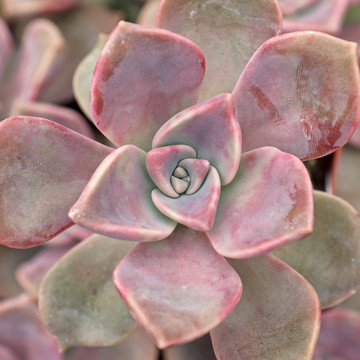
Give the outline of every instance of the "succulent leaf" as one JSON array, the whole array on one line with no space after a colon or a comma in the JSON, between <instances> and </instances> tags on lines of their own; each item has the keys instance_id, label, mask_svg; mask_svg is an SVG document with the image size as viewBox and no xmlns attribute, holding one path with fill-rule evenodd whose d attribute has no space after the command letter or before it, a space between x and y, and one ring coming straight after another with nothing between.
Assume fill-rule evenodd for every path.
<instances>
[{"instance_id":1,"label":"succulent leaf","mask_svg":"<svg viewBox=\"0 0 360 360\"><path fill-rule=\"evenodd\" d=\"M60 125L45 119L21 116L8 119L0 123L0 237L0 243L10 247L23 248L35 246L47 241L72 224L67 214L71 206L78 197L98 165L113 149L100 144Z\"/></svg>"},{"instance_id":2,"label":"succulent leaf","mask_svg":"<svg viewBox=\"0 0 360 360\"><path fill-rule=\"evenodd\" d=\"M102 162L85 188L77 202L72 206L69 215L74 222L95 232L123 240L140 241L153 241L166 238L175 228L176 223L160 213L154 205L151 199L151 192L155 187L146 170L145 161L146 153L133 145L126 145L114 151Z\"/></svg>"},{"instance_id":3,"label":"succulent leaf","mask_svg":"<svg viewBox=\"0 0 360 360\"><path fill-rule=\"evenodd\" d=\"M189 40L165 30L145 27L121 21L111 34L99 58L91 85L90 99L92 116L97 127L114 143L119 146L130 143L140 147L144 150L150 150L152 138L159 127L171 117L180 111L196 103L204 74L204 58L199 48Z\"/></svg>"},{"instance_id":4,"label":"succulent leaf","mask_svg":"<svg viewBox=\"0 0 360 360\"><path fill-rule=\"evenodd\" d=\"M210 332L217 359L236 360L250 359L263 360L311 360L318 336L320 323L320 307L318 298L313 288L304 278L282 262L270 255L265 255L254 258L243 260L228 260L233 267L237 271L243 282L243 294L237 306L221 324Z\"/></svg>"},{"instance_id":5,"label":"succulent leaf","mask_svg":"<svg viewBox=\"0 0 360 360\"><path fill-rule=\"evenodd\" d=\"M134 243L124 242L98 235L94 235L81 243L65 255L50 271L42 282L39 294L39 307L46 326L55 336L59 344L60 349L64 350L72 346L107 346L115 344L127 336L135 328L135 323L128 309L116 290L112 280L112 273L117 263L133 248Z\"/></svg>"},{"instance_id":6,"label":"succulent leaf","mask_svg":"<svg viewBox=\"0 0 360 360\"><path fill-rule=\"evenodd\" d=\"M153 338L159 348L163 348L190 341L206 333L224 319L237 303L240 297L242 289L240 279L233 269L229 266L225 259L215 252L204 233L178 226L168 238L160 242L144 243L140 244L120 262L114 272L114 280L116 287L139 322Z\"/></svg>"},{"instance_id":7,"label":"succulent leaf","mask_svg":"<svg viewBox=\"0 0 360 360\"><path fill-rule=\"evenodd\" d=\"M281 10L282 11L284 16L291 15L295 13L305 7L317 2L319 0L278 0Z\"/></svg>"},{"instance_id":8,"label":"succulent leaf","mask_svg":"<svg viewBox=\"0 0 360 360\"><path fill-rule=\"evenodd\" d=\"M331 153L343 146L348 140L355 128L359 118L360 103L359 98L359 77L357 45L325 34L310 32L300 32L278 36L269 40L255 53L242 74L233 92L236 110L243 136L243 152L264 146L275 146L281 150L295 155L304 160L316 158Z\"/></svg>"},{"instance_id":9,"label":"succulent leaf","mask_svg":"<svg viewBox=\"0 0 360 360\"><path fill-rule=\"evenodd\" d=\"M334 306L360 289L360 218L355 209L343 200L327 193L315 191L314 195L315 215L314 230L312 234L305 239L276 250L274 254L304 276L315 288L319 296L323 308L328 308Z\"/></svg>"},{"instance_id":10,"label":"succulent leaf","mask_svg":"<svg viewBox=\"0 0 360 360\"><path fill-rule=\"evenodd\" d=\"M313 211L312 186L306 168L300 160L292 155L284 153L274 148L264 147L242 154L240 167L237 175L229 185L222 187L214 226L207 233L212 244L219 253L227 257L240 258L258 255L290 242L303 238L311 233L313 224Z\"/></svg>"},{"instance_id":11,"label":"succulent leaf","mask_svg":"<svg viewBox=\"0 0 360 360\"><path fill-rule=\"evenodd\" d=\"M281 22L281 11L276 0L218 0L214 1L192 0L162 0L157 20L157 25L184 36L195 42L200 47L204 53L207 64L207 69L200 97L200 102L222 93L232 91L243 69L255 51L263 42L279 33Z\"/></svg>"},{"instance_id":12,"label":"succulent leaf","mask_svg":"<svg viewBox=\"0 0 360 360\"><path fill-rule=\"evenodd\" d=\"M241 150L241 131L235 113L233 99L231 94L222 94L208 101L185 110L172 118L163 125L154 136L153 143L154 148L164 146L178 144L183 144L191 146L196 151L198 159L206 159L216 168L222 181L222 185L230 183L237 172L240 160Z\"/></svg>"}]
</instances>

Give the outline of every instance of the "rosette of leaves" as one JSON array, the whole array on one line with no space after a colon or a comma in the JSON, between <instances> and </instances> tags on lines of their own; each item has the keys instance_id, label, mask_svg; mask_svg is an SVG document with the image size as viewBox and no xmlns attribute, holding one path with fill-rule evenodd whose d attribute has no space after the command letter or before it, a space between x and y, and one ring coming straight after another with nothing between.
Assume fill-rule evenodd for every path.
<instances>
[{"instance_id":1,"label":"rosette of leaves","mask_svg":"<svg viewBox=\"0 0 360 360\"><path fill-rule=\"evenodd\" d=\"M1 173L2 191L0 239L10 247L30 247L44 242L75 222L111 238L98 235L73 249L47 274L40 291L40 305L46 324L56 336L62 349L76 345L109 345L122 339L135 324L112 284L113 268L115 285L137 320L161 348L193 340L211 330L216 357L270 359L311 358L318 334L320 310L317 295L307 281L287 265L266 252L309 235L312 230L312 192L309 178L301 161L325 155L342 146L355 128L358 116L358 74L356 45L323 34L306 32L272 37L278 33L281 19L277 3L272 1L204 3L189 2L162 2L161 23L183 26L190 34L197 29L204 53L191 40L162 29L151 29L122 22L115 28L101 53L92 80L90 105L94 124L119 148L114 150L43 119L26 117L9 118L0 125ZM217 60L236 59L227 72L210 59L206 80L202 83L205 70L204 57L209 60L216 49L207 36L216 36L230 40L221 49ZM240 13L240 19L230 17L232 23L245 22L244 29L230 36L229 16ZM265 43L257 50L253 38ZM234 11L236 4L249 13ZM349 216L349 223L356 223L358 218ZM333 88L342 89L334 95ZM199 95L204 102L197 104ZM192 18L184 14L190 10Z\"/></svg>"}]
</instances>

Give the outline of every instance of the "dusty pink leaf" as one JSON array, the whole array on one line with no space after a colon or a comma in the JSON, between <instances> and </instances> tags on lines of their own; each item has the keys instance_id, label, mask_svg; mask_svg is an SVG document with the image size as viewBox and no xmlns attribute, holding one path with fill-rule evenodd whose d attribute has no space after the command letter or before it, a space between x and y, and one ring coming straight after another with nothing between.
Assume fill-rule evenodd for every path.
<instances>
[{"instance_id":1,"label":"dusty pink leaf","mask_svg":"<svg viewBox=\"0 0 360 360\"><path fill-rule=\"evenodd\" d=\"M10 118L0 123L0 229L0 243L12 247L23 248L35 246L47 241L71 225L71 221L67 214L72 205L78 197L98 165L113 149L109 148L55 123L44 119L23 116Z\"/></svg>"},{"instance_id":2,"label":"dusty pink leaf","mask_svg":"<svg viewBox=\"0 0 360 360\"><path fill-rule=\"evenodd\" d=\"M139 322L154 339L159 348L163 348L190 341L206 333L224 319L237 303L240 297L242 289L239 277L222 257L214 251L205 234L180 226L166 239L160 242L139 244L128 256L123 259L114 271L114 280L116 287Z\"/></svg>"},{"instance_id":3,"label":"dusty pink leaf","mask_svg":"<svg viewBox=\"0 0 360 360\"><path fill-rule=\"evenodd\" d=\"M151 148L151 141L157 129L172 116L184 109L196 103L203 78L205 67L203 55L198 47L189 40L165 30L145 27L128 23L122 21L112 32L99 58L91 85L90 99L92 115L95 123L98 127L111 141L120 146L129 143L133 144L147 151Z\"/></svg>"},{"instance_id":4,"label":"dusty pink leaf","mask_svg":"<svg viewBox=\"0 0 360 360\"><path fill-rule=\"evenodd\" d=\"M146 167L149 175L154 182L158 189L166 195L173 198L177 198L180 195L175 191L170 182L171 176L177 167L177 165L181 160L189 158L196 158L196 152L192 147L185 145L173 145L158 148L151 150L146 156Z\"/></svg>"},{"instance_id":5,"label":"dusty pink leaf","mask_svg":"<svg viewBox=\"0 0 360 360\"><path fill-rule=\"evenodd\" d=\"M302 162L292 155L284 153L274 148L264 147L252 151L242 155L239 171L232 183L221 189L221 194L214 226L207 234L215 249L221 254L228 257L241 258L257 255L296 240L303 238L311 233L313 224L313 211L312 186L306 169Z\"/></svg>"},{"instance_id":6,"label":"dusty pink leaf","mask_svg":"<svg viewBox=\"0 0 360 360\"><path fill-rule=\"evenodd\" d=\"M320 305L315 291L305 279L284 263L269 254L245 260L230 260L230 263L238 273L243 282L243 294L237 306L221 324L210 332L217 359L236 360L252 359L271 360L311 360L316 343L320 324Z\"/></svg>"},{"instance_id":7,"label":"dusty pink leaf","mask_svg":"<svg viewBox=\"0 0 360 360\"><path fill-rule=\"evenodd\" d=\"M214 1L192 0L163 0L158 14L157 24L161 27L182 35L195 42L204 52L207 68L204 83L200 97L200 101L206 100L221 93L228 93L232 91L240 74L255 51L262 43L280 32L281 12L277 1L273 0L218 0Z\"/></svg>"},{"instance_id":8,"label":"dusty pink leaf","mask_svg":"<svg viewBox=\"0 0 360 360\"><path fill-rule=\"evenodd\" d=\"M35 304L33 304L25 294L16 298L9 299L0 303L0 344L6 347L16 356L15 360L37 360L41 359L52 360L59 360L62 358L57 348L55 341L45 327L41 319Z\"/></svg>"},{"instance_id":9,"label":"dusty pink leaf","mask_svg":"<svg viewBox=\"0 0 360 360\"><path fill-rule=\"evenodd\" d=\"M353 311L342 309L334 309L323 313L321 320L321 326L318 344L315 353L314 360L358 360L360 352L360 344L359 340L360 328L360 313Z\"/></svg>"},{"instance_id":10,"label":"dusty pink leaf","mask_svg":"<svg viewBox=\"0 0 360 360\"><path fill-rule=\"evenodd\" d=\"M241 131L238 123L236 117L233 100L231 94L222 94L204 103L192 107L178 114L164 124L156 134L153 140L153 147L157 147L176 144L185 144L194 148L197 154L197 158L209 160L211 164L218 170L223 185L228 184L234 177L239 166L241 150Z\"/></svg>"},{"instance_id":11,"label":"dusty pink leaf","mask_svg":"<svg viewBox=\"0 0 360 360\"><path fill-rule=\"evenodd\" d=\"M337 197L324 192L314 191L314 198L315 216L313 233L304 239L276 250L274 254L301 274L313 285L319 296L323 310L339 303L360 289L360 218L356 210L345 201Z\"/></svg>"},{"instance_id":12,"label":"dusty pink leaf","mask_svg":"<svg viewBox=\"0 0 360 360\"><path fill-rule=\"evenodd\" d=\"M0 359L5 360L19 360L15 353L4 346L0 344Z\"/></svg>"},{"instance_id":13,"label":"dusty pink leaf","mask_svg":"<svg viewBox=\"0 0 360 360\"><path fill-rule=\"evenodd\" d=\"M94 235L76 246L51 268L41 284L39 295L39 307L46 326L55 336L62 351L72 346L106 346L113 345L127 337L135 327L135 322L128 309L116 290L112 278L112 274L115 267L119 262L136 244L98 235Z\"/></svg>"},{"instance_id":14,"label":"dusty pink leaf","mask_svg":"<svg viewBox=\"0 0 360 360\"><path fill-rule=\"evenodd\" d=\"M302 9L306 6L312 5L313 4L317 2L319 0L278 0L281 10L285 16L291 15Z\"/></svg>"},{"instance_id":15,"label":"dusty pink leaf","mask_svg":"<svg viewBox=\"0 0 360 360\"><path fill-rule=\"evenodd\" d=\"M60 0L62 1L46 0L1 0L1 8L3 16L8 19L20 19L25 17L36 16L44 15L45 14L61 12L72 8L79 4L81 0Z\"/></svg>"},{"instance_id":16,"label":"dusty pink leaf","mask_svg":"<svg viewBox=\"0 0 360 360\"><path fill-rule=\"evenodd\" d=\"M344 145L348 140L355 128L359 117L359 75L357 55L357 45L325 34L309 32L302 32L279 36L268 41L260 48L251 60L240 78L233 92L237 114L243 134L243 151L247 151L263 146L275 146L281 150L295 155L304 160L319 157L333 152Z\"/></svg>"},{"instance_id":17,"label":"dusty pink leaf","mask_svg":"<svg viewBox=\"0 0 360 360\"><path fill-rule=\"evenodd\" d=\"M129 335L126 339L115 345L107 347L84 347L73 349L67 357L66 360L141 360L159 360L159 351L144 332L137 327L134 332Z\"/></svg>"},{"instance_id":18,"label":"dusty pink leaf","mask_svg":"<svg viewBox=\"0 0 360 360\"><path fill-rule=\"evenodd\" d=\"M25 114L28 116L32 116L46 118L90 138L94 138L91 128L85 118L77 112L69 108L61 106L45 103L22 100L14 101L11 111L11 116L15 116Z\"/></svg>"},{"instance_id":19,"label":"dusty pink leaf","mask_svg":"<svg viewBox=\"0 0 360 360\"><path fill-rule=\"evenodd\" d=\"M289 16L284 16L283 23L283 31L286 32L306 30L320 31L332 34L336 34L340 31L342 24L348 5L348 0L318 0L311 4L305 6Z\"/></svg>"},{"instance_id":20,"label":"dusty pink leaf","mask_svg":"<svg viewBox=\"0 0 360 360\"><path fill-rule=\"evenodd\" d=\"M50 247L73 245L74 245L83 240L93 234L94 233L90 231L75 224L58 235L45 244Z\"/></svg>"},{"instance_id":21,"label":"dusty pink leaf","mask_svg":"<svg viewBox=\"0 0 360 360\"><path fill-rule=\"evenodd\" d=\"M145 163L146 152L132 145L126 145L114 151L103 161L93 176L78 200L71 209L69 216L74 222L93 231L123 240L140 241L153 241L165 238L172 232L176 225L173 221L161 214L153 204L151 198L151 192L155 187L147 173Z\"/></svg>"},{"instance_id":22,"label":"dusty pink leaf","mask_svg":"<svg viewBox=\"0 0 360 360\"><path fill-rule=\"evenodd\" d=\"M207 231L211 229L215 221L215 217L220 195L220 187L221 187L219 175L214 167L210 167L210 170L204 182L200 188L196 193L190 195L182 194L177 198L171 198L161 193L158 189L154 189L151 194L153 202L160 212L177 222L198 231Z\"/></svg>"}]
</instances>

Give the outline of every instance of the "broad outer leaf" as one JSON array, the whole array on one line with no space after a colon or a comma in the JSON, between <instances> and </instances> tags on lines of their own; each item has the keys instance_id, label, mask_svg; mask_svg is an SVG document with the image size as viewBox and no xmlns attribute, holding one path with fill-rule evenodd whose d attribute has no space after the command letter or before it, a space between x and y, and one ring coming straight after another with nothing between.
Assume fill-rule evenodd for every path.
<instances>
[{"instance_id":1,"label":"broad outer leaf","mask_svg":"<svg viewBox=\"0 0 360 360\"><path fill-rule=\"evenodd\" d=\"M154 241L166 238L174 230L176 223L159 212L151 200L151 192L155 186L146 172L145 161L146 153L133 145L126 145L114 151L103 161L89 182L78 200L70 210L69 216L74 222L95 232L123 240L140 241Z\"/></svg>"},{"instance_id":2,"label":"broad outer leaf","mask_svg":"<svg viewBox=\"0 0 360 360\"><path fill-rule=\"evenodd\" d=\"M77 199L99 163L113 150L53 122L39 118L21 116L8 119L0 123L0 243L12 247L21 248L32 247L47 241L69 226L71 222L67 214L71 206Z\"/></svg>"},{"instance_id":3,"label":"broad outer leaf","mask_svg":"<svg viewBox=\"0 0 360 360\"><path fill-rule=\"evenodd\" d=\"M242 291L241 282L238 276L228 264L225 259L215 252L204 233L180 226L164 241L139 244L127 257L123 259L114 271L114 281L117 288L138 321L153 338L159 348L163 348L187 342L203 335L223 320L238 302Z\"/></svg>"},{"instance_id":4,"label":"broad outer leaf","mask_svg":"<svg viewBox=\"0 0 360 360\"><path fill-rule=\"evenodd\" d=\"M72 346L107 346L115 344L124 338L133 330L135 323L125 304L117 292L112 280L112 273L116 265L134 245L133 243L121 241L98 235L94 235L74 248L63 257L49 272L42 283L39 295L39 307L46 325L55 336L59 344L60 349L64 350Z\"/></svg>"},{"instance_id":5,"label":"broad outer leaf","mask_svg":"<svg viewBox=\"0 0 360 360\"><path fill-rule=\"evenodd\" d=\"M99 58L94 74L91 87L90 99L92 116L96 125L112 142L119 146L130 143L135 145L147 151L151 148L151 141L158 128L174 115L180 111L196 103L203 78L205 69L204 58L199 48L189 40L165 30L145 27L121 21L111 34Z\"/></svg>"},{"instance_id":6,"label":"broad outer leaf","mask_svg":"<svg viewBox=\"0 0 360 360\"><path fill-rule=\"evenodd\" d=\"M314 360L358 360L360 352L360 344L359 340L360 328L360 313L358 312L341 309L334 309L323 313L321 320L321 327L318 344L315 353Z\"/></svg>"},{"instance_id":7,"label":"broad outer leaf","mask_svg":"<svg viewBox=\"0 0 360 360\"><path fill-rule=\"evenodd\" d=\"M176 115L164 124L155 135L153 142L153 147L158 147L177 144L185 144L190 146L196 151L198 159L206 159L216 168L220 176L223 185L230 183L236 174L239 165L241 152L241 130L238 123L235 112L233 98L231 94L222 94L204 103L191 107Z\"/></svg>"},{"instance_id":8,"label":"broad outer leaf","mask_svg":"<svg viewBox=\"0 0 360 360\"><path fill-rule=\"evenodd\" d=\"M134 332L129 335L126 339L115 345L107 347L82 347L72 350L65 360L139 360L159 360L159 351L144 332L137 327Z\"/></svg>"},{"instance_id":9,"label":"broad outer leaf","mask_svg":"<svg viewBox=\"0 0 360 360\"><path fill-rule=\"evenodd\" d=\"M355 209L343 200L327 193L314 191L315 213L314 232L307 238L277 250L274 254L287 263L305 277L314 287L319 295L322 309L332 307L348 297L360 288L360 219Z\"/></svg>"},{"instance_id":10,"label":"broad outer leaf","mask_svg":"<svg viewBox=\"0 0 360 360\"><path fill-rule=\"evenodd\" d=\"M10 360L61 360L61 356L58 351L56 344L53 338L45 327L41 319L35 304L33 304L25 294L20 296L3 301L0 305L0 344L9 350L15 355L15 359L10 357ZM9 360L5 358L4 360Z\"/></svg>"},{"instance_id":11,"label":"broad outer leaf","mask_svg":"<svg viewBox=\"0 0 360 360\"><path fill-rule=\"evenodd\" d=\"M280 32L281 12L276 0L216 0L212 1L196 0L162 0L157 20L158 26L180 34L194 41L202 50L205 56L207 69L200 97L200 101L206 100L218 94L232 92L237 80L251 57L256 50L262 43Z\"/></svg>"},{"instance_id":12,"label":"broad outer leaf","mask_svg":"<svg viewBox=\"0 0 360 360\"><path fill-rule=\"evenodd\" d=\"M237 114L243 134L243 151L247 151L263 146L275 146L281 150L295 155L304 160L316 158L330 153L345 145L355 128L359 117L359 78L357 45L325 34L310 32L299 32L276 37L266 42L256 53L250 61L239 80L233 92Z\"/></svg>"},{"instance_id":13,"label":"broad outer leaf","mask_svg":"<svg viewBox=\"0 0 360 360\"><path fill-rule=\"evenodd\" d=\"M217 359L236 360L311 360L313 351L316 344L320 323L320 307L318 298L315 291L305 279L288 266L271 255L265 255L256 258L244 260L230 260L230 264L235 268L243 282L243 295L237 306L223 322L211 332L212 341Z\"/></svg>"},{"instance_id":14,"label":"broad outer leaf","mask_svg":"<svg viewBox=\"0 0 360 360\"><path fill-rule=\"evenodd\" d=\"M73 89L75 98L81 109L86 115L90 120L92 120L90 108L90 93L91 81L96 64L102 50L108 38L108 36L104 34L99 34L97 43L90 53L79 63L74 74L73 81Z\"/></svg>"},{"instance_id":15,"label":"broad outer leaf","mask_svg":"<svg viewBox=\"0 0 360 360\"><path fill-rule=\"evenodd\" d=\"M313 210L312 187L310 179L306 169L302 162L294 156L270 147L263 147L243 154L237 176L229 185L222 187L214 226L207 234L216 251L225 256L236 258L243 258L260 254L293 241L303 238L311 233L313 226Z\"/></svg>"}]
</instances>

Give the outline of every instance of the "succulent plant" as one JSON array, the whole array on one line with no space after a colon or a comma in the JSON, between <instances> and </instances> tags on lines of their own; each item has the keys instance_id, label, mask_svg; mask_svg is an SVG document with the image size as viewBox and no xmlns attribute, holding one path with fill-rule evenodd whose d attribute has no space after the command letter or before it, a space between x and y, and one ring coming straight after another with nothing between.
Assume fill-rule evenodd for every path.
<instances>
[{"instance_id":1,"label":"succulent plant","mask_svg":"<svg viewBox=\"0 0 360 360\"><path fill-rule=\"evenodd\" d=\"M102 235L95 235L72 249L48 273L40 289L40 308L47 326L55 334L61 349L79 345L113 345L135 328L135 322L119 296L112 281L138 322L161 348L192 341L210 331L217 359L259 358L266 359L311 358L319 330L320 306L318 297L311 285L290 267L267 252L287 244L286 249L310 239L313 226L313 198L310 180L302 161L326 155L342 147L355 129L359 115L359 79L356 45L324 34L303 32L278 36L281 18L276 1L199 2L190 1L162 1L158 25L183 33L197 43L167 30L149 28L122 22L114 29L102 50L92 78L90 102L92 119L98 128L118 149L103 145L47 120L35 117L15 116L0 123L0 194L0 240L7 246L25 248L42 244L72 225L72 221ZM329 213L336 218L338 207L347 208L344 215L353 228L353 242L357 246L360 222L354 211L334 198L315 194L321 211L329 206ZM322 300L323 307L337 302L360 285L349 281L334 298ZM277 254L290 263L294 253L301 253L301 249ZM247 24L231 30L227 23L237 23L238 17ZM220 46L208 43L213 36L226 40ZM203 83L206 56L209 66ZM359 256L350 279L356 276ZM212 29L215 14L216 26Z\"/></svg>"}]
</instances>

